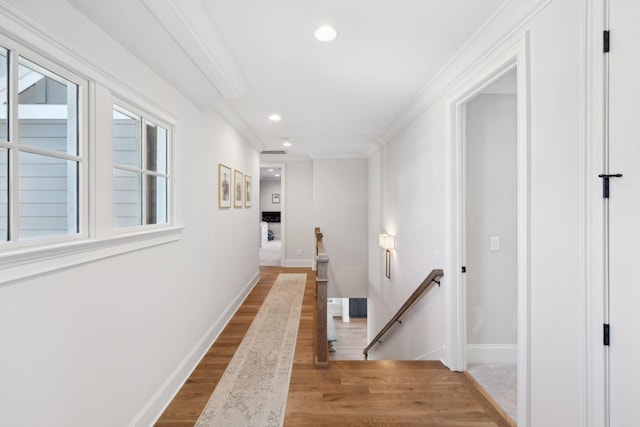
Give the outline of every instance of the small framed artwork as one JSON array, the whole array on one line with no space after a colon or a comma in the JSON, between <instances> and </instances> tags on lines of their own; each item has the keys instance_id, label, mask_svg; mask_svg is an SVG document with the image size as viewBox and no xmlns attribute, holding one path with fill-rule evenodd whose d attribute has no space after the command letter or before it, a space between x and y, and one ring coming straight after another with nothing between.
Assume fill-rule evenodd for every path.
<instances>
[{"instance_id":1,"label":"small framed artwork","mask_svg":"<svg viewBox=\"0 0 640 427\"><path fill-rule=\"evenodd\" d=\"M275 204L279 204L280 202L280 194L272 194L272 203Z\"/></svg>"},{"instance_id":2,"label":"small framed artwork","mask_svg":"<svg viewBox=\"0 0 640 427\"><path fill-rule=\"evenodd\" d=\"M247 208L251 207L252 203L252 180L251 176L245 175L244 178L244 185L245 195L244 199L245 207Z\"/></svg>"},{"instance_id":3,"label":"small framed artwork","mask_svg":"<svg viewBox=\"0 0 640 427\"><path fill-rule=\"evenodd\" d=\"M231 193L232 187L231 178L231 170L232 169L221 163L219 163L218 170L218 204L219 208L231 208Z\"/></svg>"},{"instance_id":4,"label":"small framed artwork","mask_svg":"<svg viewBox=\"0 0 640 427\"><path fill-rule=\"evenodd\" d=\"M237 170L234 170L234 207L243 207L243 200L244 202L243 193L243 188L244 184L243 177L243 173Z\"/></svg>"}]
</instances>

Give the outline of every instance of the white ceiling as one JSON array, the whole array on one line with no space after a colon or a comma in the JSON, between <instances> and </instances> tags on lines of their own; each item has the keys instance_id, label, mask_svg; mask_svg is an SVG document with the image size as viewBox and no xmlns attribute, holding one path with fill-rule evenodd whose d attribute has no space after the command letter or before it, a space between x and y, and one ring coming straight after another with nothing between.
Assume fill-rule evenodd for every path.
<instances>
[{"instance_id":1,"label":"white ceiling","mask_svg":"<svg viewBox=\"0 0 640 427\"><path fill-rule=\"evenodd\" d=\"M215 108L257 149L282 149L282 137L288 137L294 145L286 150L292 155L319 157L365 156L379 144L379 137L421 90L505 0L448 0L444 1L416 0L336 0L314 1L288 0L67 0L175 86L201 108ZM332 24L340 33L334 42L319 42L312 35L320 24ZM283 118L278 124L267 120L270 113L279 113Z\"/></svg>"},{"instance_id":2,"label":"white ceiling","mask_svg":"<svg viewBox=\"0 0 640 427\"><path fill-rule=\"evenodd\" d=\"M260 170L260 180L263 181L280 181L281 179L281 168L277 167L261 167Z\"/></svg>"}]
</instances>

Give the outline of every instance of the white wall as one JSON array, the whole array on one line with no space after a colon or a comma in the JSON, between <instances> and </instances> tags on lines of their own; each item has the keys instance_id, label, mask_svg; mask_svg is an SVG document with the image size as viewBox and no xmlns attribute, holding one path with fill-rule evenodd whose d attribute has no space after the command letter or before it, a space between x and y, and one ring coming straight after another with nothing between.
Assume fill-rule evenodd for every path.
<instances>
[{"instance_id":1,"label":"white wall","mask_svg":"<svg viewBox=\"0 0 640 427\"><path fill-rule=\"evenodd\" d=\"M217 163L221 162L254 176L259 176L259 157L217 113L203 113L65 2L50 0L45 8L40 1L10 0L10 4L34 22L27 28L42 28L108 73L178 119L181 133L176 141L178 163L184 166L177 182L184 229L180 241L129 253L6 284L0 288L0 425L15 426L118 426L151 425L258 278L257 230L259 205L248 209L217 209ZM43 46L33 33L21 28L18 35L52 58L72 60L72 55L54 45ZM96 73L102 85L118 86L91 66L81 70L91 77ZM0 29L17 32L18 26L5 14L0 14ZM96 168L110 170L110 156L97 159Z\"/></svg>"},{"instance_id":2,"label":"white wall","mask_svg":"<svg viewBox=\"0 0 640 427\"><path fill-rule=\"evenodd\" d=\"M285 198L280 202L285 204L285 255L285 266L292 267L312 267L315 258L313 208L313 163L309 161L290 161L285 164L285 184L284 188Z\"/></svg>"},{"instance_id":3,"label":"white wall","mask_svg":"<svg viewBox=\"0 0 640 427\"><path fill-rule=\"evenodd\" d=\"M418 96L389 131L390 140L382 151L382 170L385 180L376 191L383 195L383 224L389 232L397 234L397 247L393 258L391 286L397 296L385 299L370 294L370 305L375 313L393 313L431 268L445 266L442 288L436 288L420 301L411 315L376 352L376 357L385 357L393 351L405 358L418 358L431 354L430 358L441 358L446 362L452 357L445 348L447 337L443 331L450 322L445 310L451 303L445 291L453 274L450 254L446 252L444 230L449 217L449 107L444 100L455 87L456 80L503 41L527 36L529 40L529 172L530 176L529 323L530 339L529 368L529 419L519 420L524 424L535 426L557 425L568 426L583 425L587 407L584 371L586 363L584 333L584 232L580 225L584 223L584 100L582 96L584 60L581 54L585 42L583 32L585 21L583 2L579 0L554 0L549 2L512 0ZM369 319L379 325L388 319Z\"/></svg>"},{"instance_id":4,"label":"white wall","mask_svg":"<svg viewBox=\"0 0 640 427\"><path fill-rule=\"evenodd\" d=\"M260 211L281 211L282 207L282 203L276 204L272 203L272 194L281 194L281 185L280 180L260 180Z\"/></svg>"},{"instance_id":5,"label":"white wall","mask_svg":"<svg viewBox=\"0 0 640 427\"><path fill-rule=\"evenodd\" d=\"M444 147L441 140L444 117L444 109L433 109L417 118L408 128L392 141L382 148L382 158L380 162L380 188L371 190L380 194L382 208L381 229L370 236L373 253L370 269L381 281L377 284L373 280L369 290L368 301L370 338L379 332L432 270L443 267L444 241ZM443 289L436 287L415 304L402 321L402 325L395 326L385 338L384 344L374 346L369 355L369 359L443 359L445 335L443 325L445 314ZM391 279L385 278L384 251L378 247L378 255L374 255L380 232L396 235L396 246L391 255ZM370 166L374 167L376 160L371 156Z\"/></svg>"},{"instance_id":6,"label":"white wall","mask_svg":"<svg viewBox=\"0 0 640 427\"><path fill-rule=\"evenodd\" d=\"M366 297L368 284L368 242L367 238L368 228L368 163L366 159L340 159L336 160L313 160L313 201L315 226L320 227L323 234L323 244L330 258L328 293L328 297Z\"/></svg>"},{"instance_id":7,"label":"white wall","mask_svg":"<svg viewBox=\"0 0 640 427\"><path fill-rule=\"evenodd\" d=\"M473 354L484 348L485 352L492 347L487 345L517 344L517 157L516 153L517 137L516 95L480 94L466 105L466 199L466 265L467 344L473 344L473 352L467 352L467 362L474 362ZM499 249L491 250L491 238L499 238ZM499 360L483 359L488 362L499 362ZM513 351L513 363L516 355Z\"/></svg>"}]
</instances>

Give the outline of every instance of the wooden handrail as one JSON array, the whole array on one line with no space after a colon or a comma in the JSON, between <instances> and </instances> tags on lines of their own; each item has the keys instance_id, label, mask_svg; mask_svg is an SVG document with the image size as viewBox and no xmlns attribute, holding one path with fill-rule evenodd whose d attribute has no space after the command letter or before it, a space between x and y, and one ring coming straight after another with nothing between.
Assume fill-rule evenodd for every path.
<instances>
[{"instance_id":1,"label":"wooden handrail","mask_svg":"<svg viewBox=\"0 0 640 427\"><path fill-rule=\"evenodd\" d=\"M377 343L382 343L381 339L396 322L401 323L400 319L408 310L426 291L432 287L434 283L439 283L438 279L444 275L443 270L439 269L433 269L430 273L418 287L386 325L382 329L363 351L366 360L368 357L369 350Z\"/></svg>"}]
</instances>

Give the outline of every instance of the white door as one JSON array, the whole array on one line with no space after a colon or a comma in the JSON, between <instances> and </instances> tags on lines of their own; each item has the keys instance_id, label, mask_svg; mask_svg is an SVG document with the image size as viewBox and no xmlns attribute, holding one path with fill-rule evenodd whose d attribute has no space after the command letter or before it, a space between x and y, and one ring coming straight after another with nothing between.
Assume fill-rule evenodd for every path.
<instances>
[{"instance_id":1,"label":"white door","mask_svg":"<svg viewBox=\"0 0 640 427\"><path fill-rule=\"evenodd\" d=\"M640 262L640 18L640 0L610 0L611 49L609 54L610 68L610 117L609 174L623 174L621 178L611 178L609 203L610 211L610 348L610 426L625 426L638 425L638 395L637 388L640 383L640 277L638 269Z\"/></svg>"}]
</instances>

